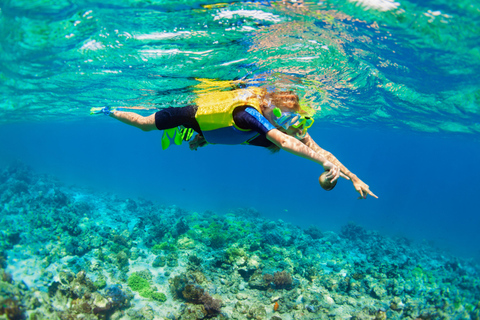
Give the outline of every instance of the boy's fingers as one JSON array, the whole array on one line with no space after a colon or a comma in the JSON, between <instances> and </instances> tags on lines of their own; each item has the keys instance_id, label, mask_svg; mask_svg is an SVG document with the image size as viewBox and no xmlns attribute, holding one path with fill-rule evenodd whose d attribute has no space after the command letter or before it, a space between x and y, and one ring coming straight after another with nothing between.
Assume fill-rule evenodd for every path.
<instances>
[{"instance_id":1,"label":"boy's fingers","mask_svg":"<svg viewBox=\"0 0 480 320\"><path fill-rule=\"evenodd\" d=\"M378 199L378 195L377 197L373 192L369 191L369 194L374 197Z\"/></svg>"},{"instance_id":2,"label":"boy's fingers","mask_svg":"<svg viewBox=\"0 0 480 320\"><path fill-rule=\"evenodd\" d=\"M345 179L348 180L350 180L350 178L344 174L345 173L340 172L340 176Z\"/></svg>"},{"instance_id":3,"label":"boy's fingers","mask_svg":"<svg viewBox=\"0 0 480 320\"><path fill-rule=\"evenodd\" d=\"M358 191L360 193L361 197L358 198L360 199L364 199L363 189L362 191L361 187Z\"/></svg>"}]
</instances>

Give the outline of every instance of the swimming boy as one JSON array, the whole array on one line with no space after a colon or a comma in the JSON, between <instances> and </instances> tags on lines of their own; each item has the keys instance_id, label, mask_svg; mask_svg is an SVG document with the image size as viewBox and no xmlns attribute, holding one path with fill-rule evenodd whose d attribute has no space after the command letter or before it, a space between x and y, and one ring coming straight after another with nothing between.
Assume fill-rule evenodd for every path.
<instances>
[{"instance_id":1,"label":"swimming boy","mask_svg":"<svg viewBox=\"0 0 480 320\"><path fill-rule=\"evenodd\" d=\"M93 113L104 113L120 121L138 128L144 131L161 130L169 130L180 127L196 131L197 135L190 143L190 148L194 150L207 144L244 144L264 147L276 152L281 149L296 155L313 161L321 165L326 172L319 180L324 189L332 190L339 176L351 181L363 200L369 195L379 198L370 191L368 186L349 170L329 152L321 148L310 136L307 132L314 122L313 118L307 116L300 106L298 96L292 92L269 92L256 86L248 88L199 94L194 105L165 108L149 116L145 117L133 112L125 112L118 109L104 108ZM177 134L183 133L179 129Z\"/></svg>"}]
</instances>

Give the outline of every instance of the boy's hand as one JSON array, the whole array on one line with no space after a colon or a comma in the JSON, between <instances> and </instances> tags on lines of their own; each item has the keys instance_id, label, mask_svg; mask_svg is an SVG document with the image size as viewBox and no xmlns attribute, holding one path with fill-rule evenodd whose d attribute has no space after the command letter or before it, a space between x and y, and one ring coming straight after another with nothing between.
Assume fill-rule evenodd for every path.
<instances>
[{"instance_id":1,"label":"boy's hand","mask_svg":"<svg viewBox=\"0 0 480 320\"><path fill-rule=\"evenodd\" d=\"M374 193L369 190L369 186L359 179L357 178L353 180L352 181L352 182L357 192L361 195L359 198L360 199L366 199L367 197L367 195L371 195L373 197L378 198Z\"/></svg>"},{"instance_id":2,"label":"boy's hand","mask_svg":"<svg viewBox=\"0 0 480 320\"><path fill-rule=\"evenodd\" d=\"M194 139L190 141L189 142L189 146L191 151L195 150L196 151L199 147L203 147L204 146L208 143L202 135L198 134L194 137Z\"/></svg>"},{"instance_id":3,"label":"boy's hand","mask_svg":"<svg viewBox=\"0 0 480 320\"><path fill-rule=\"evenodd\" d=\"M338 179L340 175L340 171L338 167L329 161L326 161L323 165L324 170L328 172L327 173L326 177L329 182L332 183Z\"/></svg>"}]
</instances>

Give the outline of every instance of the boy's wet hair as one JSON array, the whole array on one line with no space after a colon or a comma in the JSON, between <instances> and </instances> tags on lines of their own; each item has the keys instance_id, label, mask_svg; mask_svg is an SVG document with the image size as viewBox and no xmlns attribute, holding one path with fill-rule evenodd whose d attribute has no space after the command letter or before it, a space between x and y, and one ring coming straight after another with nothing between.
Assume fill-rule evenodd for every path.
<instances>
[{"instance_id":1,"label":"boy's wet hair","mask_svg":"<svg viewBox=\"0 0 480 320\"><path fill-rule=\"evenodd\" d=\"M270 98L272 102L272 104L276 106L281 108L284 107L295 111L299 111L300 110L299 99L298 95L296 94L292 91L276 91L278 92L274 92L270 93Z\"/></svg>"}]
</instances>

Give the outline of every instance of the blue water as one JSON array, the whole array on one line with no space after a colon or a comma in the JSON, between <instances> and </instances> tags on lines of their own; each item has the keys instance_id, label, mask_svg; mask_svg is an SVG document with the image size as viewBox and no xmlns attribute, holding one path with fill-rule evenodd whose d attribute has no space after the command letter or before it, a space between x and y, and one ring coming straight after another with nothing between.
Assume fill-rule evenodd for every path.
<instances>
[{"instance_id":1,"label":"blue water","mask_svg":"<svg viewBox=\"0 0 480 320\"><path fill-rule=\"evenodd\" d=\"M449 2L445 1L403 2L388 11L347 1L279 1L237 2L214 5L214 1L106 1L64 1L57 4L39 0L30 2L0 1L0 93L0 163L2 167L19 158L38 172L51 174L68 184L90 187L94 190L114 192L127 197L142 197L196 211L211 210L223 213L235 207L254 207L267 217L289 221L303 227L315 224L323 230L338 230L350 220L388 235L401 235L420 241L428 241L461 255L480 258L480 221L477 197L479 193L480 71L478 38L480 15L478 1ZM358 200L351 183L343 181L331 192L321 191L317 181L320 171L317 165L282 152L274 155L255 147L209 146L193 153L185 145L161 151L160 132L145 133L105 117L92 117L87 114L91 107L140 105L155 108L190 103L193 98L194 77L222 80L253 79L260 75L267 84L297 91L318 113L311 134L319 145L330 151L352 171L368 184L379 199Z\"/></svg>"},{"instance_id":2,"label":"blue water","mask_svg":"<svg viewBox=\"0 0 480 320\"><path fill-rule=\"evenodd\" d=\"M1 126L1 135L12 137L1 141L2 165L8 164L10 160L21 159L39 172L53 174L67 184L90 187L94 190L112 192L128 198L141 197L199 212L206 210L225 213L238 207L253 207L269 218L287 221L303 227L313 224L324 230L338 230L351 220L369 229L380 230L384 235L403 236L420 241L431 241L437 246L468 257L479 258L480 228L477 199L480 189L476 183L480 177L480 172L476 167L480 160L478 141L464 137L438 137L416 133L392 132L368 129L354 129L329 125L315 129L312 133L322 145L336 155L349 168L368 183L380 199L357 200L357 194L349 182L342 180L332 192L325 192L318 186L317 177L320 172L316 165L283 152L273 155L258 147L209 146L192 153L186 146L174 146L165 151L161 150L159 132L145 133L108 119L97 119L76 123L32 123Z\"/></svg>"}]
</instances>

